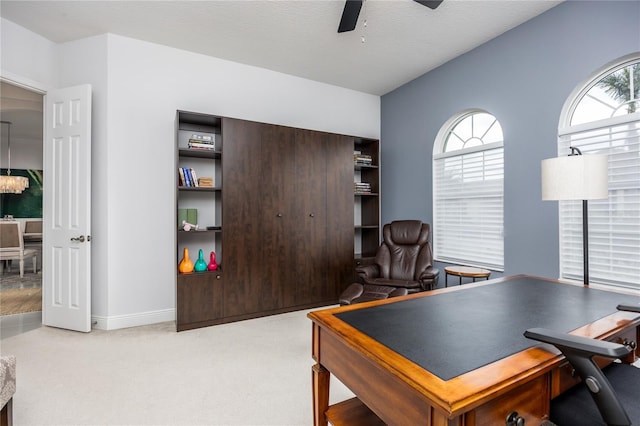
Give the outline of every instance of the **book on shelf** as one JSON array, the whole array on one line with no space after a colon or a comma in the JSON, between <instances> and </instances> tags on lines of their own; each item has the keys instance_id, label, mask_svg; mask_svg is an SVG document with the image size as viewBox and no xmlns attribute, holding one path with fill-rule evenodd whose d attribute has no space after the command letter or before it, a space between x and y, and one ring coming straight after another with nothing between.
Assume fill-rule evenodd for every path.
<instances>
[{"instance_id":1,"label":"book on shelf","mask_svg":"<svg viewBox=\"0 0 640 426\"><path fill-rule=\"evenodd\" d=\"M187 209L186 210L186 217L187 217L186 221L191 224L193 225L197 225L198 223L198 210L195 208L189 208Z\"/></svg>"},{"instance_id":2,"label":"book on shelf","mask_svg":"<svg viewBox=\"0 0 640 426\"><path fill-rule=\"evenodd\" d=\"M357 165L372 165L373 163L373 159L371 155L367 154L363 154L359 151L354 151L354 163Z\"/></svg>"},{"instance_id":3,"label":"book on shelf","mask_svg":"<svg viewBox=\"0 0 640 426\"><path fill-rule=\"evenodd\" d=\"M199 187L198 181L195 170L192 168L189 169L189 170L192 181L194 187Z\"/></svg>"},{"instance_id":4,"label":"book on shelf","mask_svg":"<svg viewBox=\"0 0 640 426\"><path fill-rule=\"evenodd\" d=\"M208 149L212 150L215 149L215 135L211 135L203 134L193 133L188 140L188 147L191 149Z\"/></svg>"},{"instance_id":5,"label":"book on shelf","mask_svg":"<svg viewBox=\"0 0 640 426\"><path fill-rule=\"evenodd\" d=\"M371 184L366 182L354 182L354 192L358 194L370 194L371 192Z\"/></svg>"},{"instance_id":6,"label":"book on shelf","mask_svg":"<svg viewBox=\"0 0 640 426\"><path fill-rule=\"evenodd\" d=\"M187 209L181 208L179 208L177 212L177 216L178 228L180 229L183 227L182 222L184 221L188 221L187 218Z\"/></svg>"},{"instance_id":7,"label":"book on shelf","mask_svg":"<svg viewBox=\"0 0 640 426\"><path fill-rule=\"evenodd\" d=\"M199 185L201 187L213 187L214 185L213 178L211 177L203 177L198 179Z\"/></svg>"},{"instance_id":8,"label":"book on shelf","mask_svg":"<svg viewBox=\"0 0 640 426\"><path fill-rule=\"evenodd\" d=\"M212 135L203 134L193 133L190 138L191 139L198 141L205 142L213 143L214 141L214 136Z\"/></svg>"},{"instance_id":9,"label":"book on shelf","mask_svg":"<svg viewBox=\"0 0 640 426\"><path fill-rule=\"evenodd\" d=\"M182 167L178 167L179 179L179 185L185 187L199 187L197 177L194 169L190 168Z\"/></svg>"},{"instance_id":10,"label":"book on shelf","mask_svg":"<svg viewBox=\"0 0 640 426\"><path fill-rule=\"evenodd\" d=\"M193 142L189 141L188 145L189 149L193 149L208 150L212 151L215 150L215 146L212 144Z\"/></svg>"},{"instance_id":11,"label":"book on shelf","mask_svg":"<svg viewBox=\"0 0 640 426\"><path fill-rule=\"evenodd\" d=\"M185 179L185 186L187 187L191 187L192 185L192 183L189 174L188 168L184 167L182 169Z\"/></svg>"},{"instance_id":12,"label":"book on shelf","mask_svg":"<svg viewBox=\"0 0 640 426\"><path fill-rule=\"evenodd\" d=\"M186 222L192 225L196 225L198 220L198 210L195 208L178 208L177 215L178 229L183 229L183 222Z\"/></svg>"},{"instance_id":13,"label":"book on shelf","mask_svg":"<svg viewBox=\"0 0 640 426\"><path fill-rule=\"evenodd\" d=\"M355 159L354 163L357 165L373 166L373 163L371 159Z\"/></svg>"}]
</instances>

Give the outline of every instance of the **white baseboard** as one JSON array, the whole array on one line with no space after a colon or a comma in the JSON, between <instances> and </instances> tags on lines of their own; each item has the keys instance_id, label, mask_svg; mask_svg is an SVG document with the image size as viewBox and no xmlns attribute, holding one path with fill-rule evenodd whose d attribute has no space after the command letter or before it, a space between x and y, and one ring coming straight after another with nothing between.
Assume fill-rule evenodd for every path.
<instances>
[{"instance_id":1,"label":"white baseboard","mask_svg":"<svg viewBox=\"0 0 640 426\"><path fill-rule=\"evenodd\" d=\"M92 328L102 330L112 330L147 325L170 321L175 321L175 309L169 309L165 310L155 311L124 315L112 316L92 316Z\"/></svg>"}]
</instances>

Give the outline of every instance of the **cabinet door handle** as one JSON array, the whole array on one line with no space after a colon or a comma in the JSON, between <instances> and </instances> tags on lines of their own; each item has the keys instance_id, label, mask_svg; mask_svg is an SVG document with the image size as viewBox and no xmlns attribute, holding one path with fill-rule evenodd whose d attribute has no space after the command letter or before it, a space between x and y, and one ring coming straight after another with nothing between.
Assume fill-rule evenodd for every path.
<instances>
[{"instance_id":1,"label":"cabinet door handle","mask_svg":"<svg viewBox=\"0 0 640 426\"><path fill-rule=\"evenodd\" d=\"M281 217L283 217L282 213L277 213L277 215L276 216L280 218Z\"/></svg>"},{"instance_id":2,"label":"cabinet door handle","mask_svg":"<svg viewBox=\"0 0 640 426\"><path fill-rule=\"evenodd\" d=\"M312 213L311 214L310 212L309 217L313 217L312 218L316 216Z\"/></svg>"}]
</instances>

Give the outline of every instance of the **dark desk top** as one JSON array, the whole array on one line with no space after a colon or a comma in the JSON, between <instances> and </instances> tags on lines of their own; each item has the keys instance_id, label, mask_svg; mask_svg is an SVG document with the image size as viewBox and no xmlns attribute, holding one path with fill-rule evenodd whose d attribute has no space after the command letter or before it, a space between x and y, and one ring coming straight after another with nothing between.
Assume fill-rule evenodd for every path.
<instances>
[{"instance_id":1,"label":"dark desk top","mask_svg":"<svg viewBox=\"0 0 640 426\"><path fill-rule=\"evenodd\" d=\"M336 317L444 380L448 380L538 344L521 335L527 328L542 327L565 332L574 330L616 312L616 306L621 303L640 303L640 298L623 294L588 288L525 276L517 276L512 278L481 286L470 286L464 290L436 294L430 297L412 298L392 303L337 313Z\"/></svg>"}]
</instances>

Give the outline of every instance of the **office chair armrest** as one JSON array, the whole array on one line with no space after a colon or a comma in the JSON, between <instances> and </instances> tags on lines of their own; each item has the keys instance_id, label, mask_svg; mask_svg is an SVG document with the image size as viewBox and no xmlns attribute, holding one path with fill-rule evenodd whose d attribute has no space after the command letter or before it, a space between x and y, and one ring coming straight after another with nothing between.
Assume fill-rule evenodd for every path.
<instances>
[{"instance_id":1,"label":"office chair armrest","mask_svg":"<svg viewBox=\"0 0 640 426\"><path fill-rule=\"evenodd\" d=\"M563 333L541 328L532 328L524 332L525 337L554 345L559 349L573 367L587 387L597 406L606 424L627 425L631 423L625 410L615 393L614 389L602 371L593 359L594 354L609 358L620 358L628 354L632 349L623 345Z\"/></svg>"},{"instance_id":2,"label":"office chair armrest","mask_svg":"<svg viewBox=\"0 0 640 426\"><path fill-rule=\"evenodd\" d=\"M436 268L432 266L430 266L424 270L420 275L420 279L433 279L438 277L439 273L439 269Z\"/></svg>"},{"instance_id":3,"label":"office chair armrest","mask_svg":"<svg viewBox=\"0 0 640 426\"><path fill-rule=\"evenodd\" d=\"M418 279L421 284L422 289L426 291L426 290L430 290L434 289L437 285L437 281L439 274L439 269L432 266L428 266L424 271L422 271Z\"/></svg>"},{"instance_id":4,"label":"office chair armrest","mask_svg":"<svg viewBox=\"0 0 640 426\"><path fill-rule=\"evenodd\" d=\"M633 312L640 313L640 304L630 305L632 304L619 304L617 307L618 310L627 311Z\"/></svg>"},{"instance_id":5,"label":"office chair armrest","mask_svg":"<svg viewBox=\"0 0 640 426\"><path fill-rule=\"evenodd\" d=\"M525 331L524 336L531 339L551 344L557 347L562 351L562 347L583 355L588 356L598 355L609 358L616 359L623 357L629 354L632 349L623 345L564 333L542 328L533 328Z\"/></svg>"},{"instance_id":6,"label":"office chair armrest","mask_svg":"<svg viewBox=\"0 0 640 426\"><path fill-rule=\"evenodd\" d=\"M363 281L367 278L375 278L379 277L380 271L379 273L379 268L377 264L368 264L366 265L362 265L355 268L357 274Z\"/></svg>"}]
</instances>

